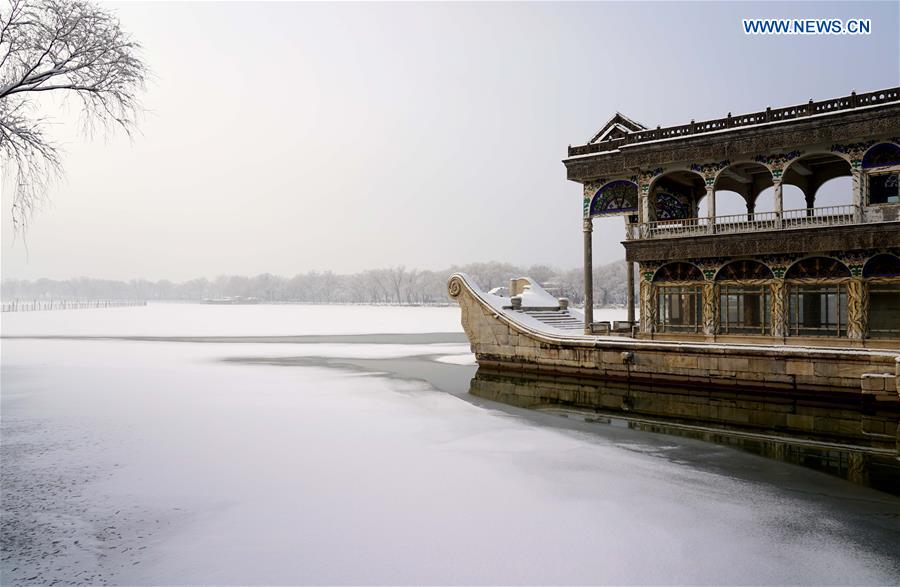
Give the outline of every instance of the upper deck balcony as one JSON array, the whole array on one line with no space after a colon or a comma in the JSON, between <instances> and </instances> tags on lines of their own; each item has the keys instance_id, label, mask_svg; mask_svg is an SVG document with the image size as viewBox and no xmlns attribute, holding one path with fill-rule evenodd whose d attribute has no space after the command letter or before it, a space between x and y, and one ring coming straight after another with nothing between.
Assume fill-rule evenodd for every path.
<instances>
[{"instance_id":1,"label":"upper deck balcony","mask_svg":"<svg viewBox=\"0 0 900 587\"><path fill-rule=\"evenodd\" d=\"M766 232L900 221L900 87L802 104L652 130L617 112L586 145L570 148L565 162L568 178L583 184L583 208L585 219L617 215L627 217L626 239L631 241ZM841 193L833 197L837 184Z\"/></svg>"},{"instance_id":2,"label":"upper deck balcony","mask_svg":"<svg viewBox=\"0 0 900 587\"><path fill-rule=\"evenodd\" d=\"M780 214L775 211L705 217L653 221L629 225L626 236L629 240L636 239L661 239L691 237L719 234L749 233L804 228L813 228L857 224L863 221L862 209L852 205L840 205L801 209L783 210Z\"/></svg>"}]
</instances>

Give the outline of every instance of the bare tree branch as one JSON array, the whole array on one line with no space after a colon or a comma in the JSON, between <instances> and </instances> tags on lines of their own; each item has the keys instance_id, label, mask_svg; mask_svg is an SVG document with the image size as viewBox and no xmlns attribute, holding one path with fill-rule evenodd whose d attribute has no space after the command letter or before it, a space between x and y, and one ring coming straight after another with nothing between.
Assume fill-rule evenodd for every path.
<instances>
[{"instance_id":1,"label":"bare tree branch","mask_svg":"<svg viewBox=\"0 0 900 587\"><path fill-rule=\"evenodd\" d=\"M46 119L36 115L35 97L44 92L78 96L87 133L96 123L109 131L118 128L131 136L141 109L138 97L150 72L139 55L140 47L121 27L114 15L84 0L8 0L8 7L0 10L0 155L4 172L15 176L11 218L17 230L24 229L35 211L45 199L48 185L62 173L60 152L45 134Z\"/></svg>"}]
</instances>

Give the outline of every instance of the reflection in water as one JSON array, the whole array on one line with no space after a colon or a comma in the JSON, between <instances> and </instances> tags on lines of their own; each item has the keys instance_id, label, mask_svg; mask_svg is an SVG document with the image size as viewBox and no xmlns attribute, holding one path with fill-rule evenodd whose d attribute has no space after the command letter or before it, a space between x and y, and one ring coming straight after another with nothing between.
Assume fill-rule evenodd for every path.
<instances>
[{"instance_id":1,"label":"reflection in water","mask_svg":"<svg viewBox=\"0 0 900 587\"><path fill-rule=\"evenodd\" d=\"M628 426L633 429L677 435L728 445L765 456L835 474L853 482L900 495L900 430L900 406L895 402L876 401L872 396L843 397L839 396L756 392L736 389L680 388L498 372L480 368L471 382L470 393L475 396L521 407L570 415L574 412L588 422Z\"/></svg>"}]
</instances>

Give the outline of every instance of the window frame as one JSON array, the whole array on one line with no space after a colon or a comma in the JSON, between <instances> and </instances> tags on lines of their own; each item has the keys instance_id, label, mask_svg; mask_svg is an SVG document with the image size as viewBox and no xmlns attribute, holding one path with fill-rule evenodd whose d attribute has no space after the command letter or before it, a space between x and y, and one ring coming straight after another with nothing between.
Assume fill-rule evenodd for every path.
<instances>
[{"instance_id":1,"label":"window frame","mask_svg":"<svg viewBox=\"0 0 900 587\"><path fill-rule=\"evenodd\" d=\"M867 338L884 339L896 339L900 338L900 328L894 329L872 328L878 322L872 319L874 305L872 302L872 296L873 292L877 294L882 293L894 293L900 299L900 279L892 279L875 278L867 283L867 293L869 301L868 306L868 327Z\"/></svg>"},{"instance_id":2,"label":"window frame","mask_svg":"<svg viewBox=\"0 0 900 587\"><path fill-rule=\"evenodd\" d=\"M762 284L749 284L737 282L718 283L718 334L725 335L760 335L767 336L771 334L772 324L772 306L773 298L771 288L768 283ZM732 297L736 298L738 305L738 316L743 315L741 309L746 307L745 297L749 295L759 296L758 302L759 306L758 311L762 322L758 325L747 325L743 319L739 318L733 322L729 319L729 310L725 298Z\"/></svg>"},{"instance_id":3,"label":"window frame","mask_svg":"<svg viewBox=\"0 0 900 587\"><path fill-rule=\"evenodd\" d=\"M872 178L880 176L893 175L897 176L898 180L898 196L900 196L900 165L894 165L890 166L869 168L865 172L866 177L865 186L865 198L866 206L900 205L900 199L896 202L872 202L871 193L872 184L871 182Z\"/></svg>"},{"instance_id":4,"label":"window frame","mask_svg":"<svg viewBox=\"0 0 900 587\"><path fill-rule=\"evenodd\" d=\"M786 335L792 337L801 337L805 336L818 337L826 336L839 338L847 336L849 299L847 281L838 282L809 283L799 282L786 282L787 305L786 320ZM829 313L827 302L829 295L836 295L837 303L836 316L837 322L825 322L825 326L811 327L802 325L800 318L801 312L800 295L817 293L821 296L826 296L826 318Z\"/></svg>"},{"instance_id":5,"label":"window frame","mask_svg":"<svg viewBox=\"0 0 900 587\"><path fill-rule=\"evenodd\" d=\"M656 299L657 307L655 328L658 333L701 333L703 328L703 283L667 284L663 283L656 286ZM681 303L677 304L679 311L684 307L690 308L692 305L695 314L693 323L672 324L669 309L673 307L666 302L677 296L680 300L681 296L694 296L693 302L686 305Z\"/></svg>"}]
</instances>

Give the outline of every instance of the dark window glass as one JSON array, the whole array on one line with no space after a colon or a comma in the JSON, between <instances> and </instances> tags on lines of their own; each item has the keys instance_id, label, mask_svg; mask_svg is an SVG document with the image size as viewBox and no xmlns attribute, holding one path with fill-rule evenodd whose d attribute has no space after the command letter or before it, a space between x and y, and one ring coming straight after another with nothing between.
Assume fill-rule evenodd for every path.
<instances>
[{"instance_id":1,"label":"dark window glass","mask_svg":"<svg viewBox=\"0 0 900 587\"><path fill-rule=\"evenodd\" d=\"M892 172L894 173L874 174L870 175L868 179L869 189L869 204L900 203L900 187L897 186L900 184L900 172Z\"/></svg>"},{"instance_id":2,"label":"dark window glass","mask_svg":"<svg viewBox=\"0 0 900 587\"><path fill-rule=\"evenodd\" d=\"M846 287L839 284L833 285L789 285L789 334L795 336L846 336L847 310L847 296Z\"/></svg>"},{"instance_id":3,"label":"dark window glass","mask_svg":"<svg viewBox=\"0 0 900 587\"><path fill-rule=\"evenodd\" d=\"M701 286L665 286L658 289L658 318L657 329L661 332L698 332L700 329L702 313L701 304Z\"/></svg>"},{"instance_id":4,"label":"dark window glass","mask_svg":"<svg viewBox=\"0 0 900 587\"><path fill-rule=\"evenodd\" d=\"M765 285L755 286L726 285L720 287L719 328L721 334L768 334L770 329L771 295L769 288Z\"/></svg>"},{"instance_id":5,"label":"dark window glass","mask_svg":"<svg viewBox=\"0 0 900 587\"><path fill-rule=\"evenodd\" d=\"M876 338L900 338L900 282L896 283L869 284L869 336Z\"/></svg>"}]
</instances>

